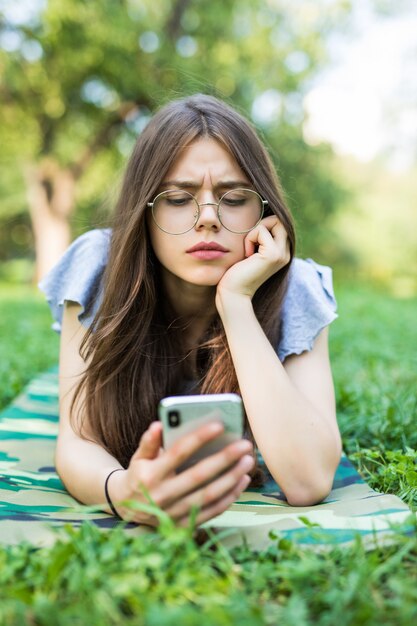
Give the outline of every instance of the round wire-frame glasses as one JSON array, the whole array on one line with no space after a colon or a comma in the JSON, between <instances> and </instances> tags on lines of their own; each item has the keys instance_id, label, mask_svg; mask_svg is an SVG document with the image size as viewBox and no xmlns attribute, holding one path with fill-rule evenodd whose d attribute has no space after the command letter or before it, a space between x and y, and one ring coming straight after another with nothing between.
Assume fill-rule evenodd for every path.
<instances>
[{"instance_id":1,"label":"round wire-frame glasses","mask_svg":"<svg viewBox=\"0 0 417 626\"><path fill-rule=\"evenodd\" d=\"M147 202L147 207L151 209L152 217L154 222L159 229L168 234L175 235L185 234L194 228L200 217L200 208L204 206L213 206L217 207L217 216L220 222L225 229L236 234L244 234L249 232L259 224L263 217L264 211L268 201L263 199L258 192L252 189L241 188L237 188L228 191L221 196L218 202L199 203L197 199L189 192L182 190L166 190L159 193L152 202ZM161 225L157 218L156 213L164 200L166 201L168 208L172 215L187 204L188 201L193 207L192 223L182 230L174 232ZM221 212L226 213L232 211L234 214L234 219L239 218L239 212L244 204L248 205L248 201L257 202L259 211L258 216L254 210L255 221L250 227L238 230L230 228ZM239 199L239 192L241 195Z\"/></svg>"}]
</instances>

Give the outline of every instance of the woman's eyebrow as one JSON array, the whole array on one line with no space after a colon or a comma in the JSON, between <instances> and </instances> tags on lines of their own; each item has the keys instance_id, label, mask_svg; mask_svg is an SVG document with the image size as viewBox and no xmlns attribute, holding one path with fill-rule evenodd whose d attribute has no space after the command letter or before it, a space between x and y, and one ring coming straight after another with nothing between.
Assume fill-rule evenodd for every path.
<instances>
[{"instance_id":1,"label":"woman's eyebrow","mask_svg":"<svg viewBox=\"0 0 417 626\"><path fill-rule=\"evenodd\" d=\"M161 187L176 187L186 189L197 189L201 187L201 183L193 181L181 180L170 180L168 181L164 181L161 185ZM247 180L237 180L239 181L231 180L226 180L224 181L219 181L215 186L214 184L214 189L220 189L227 188L231 189L252 186Z\"/></svg>"},{"instance_id":2,"label":"woman's eyebrow","mask_svg":"<svg viewBox=\"0 0 417 626\"><path fill-rule=\"evenodd\" d=\"M232 180L228 181L226 180L224 181L219 181L215 186L215 188L231 188L229 189L238 188L246 188L252 184L249 181L245 180L238 180L236 181Z\"/></svg>"},{"instance_id":3,"label":"woman's eyebrow","mask_svg":"<svg viewBox=\"0 0 417 626\"><path fill-rule=\"evenodd\" d=\"M200 184L194 181L180 180L168 180L170 181L165 181L164 180L160 187L169 187L190 188L197 189L200 185Z\"/></svg>"}]
</instances>

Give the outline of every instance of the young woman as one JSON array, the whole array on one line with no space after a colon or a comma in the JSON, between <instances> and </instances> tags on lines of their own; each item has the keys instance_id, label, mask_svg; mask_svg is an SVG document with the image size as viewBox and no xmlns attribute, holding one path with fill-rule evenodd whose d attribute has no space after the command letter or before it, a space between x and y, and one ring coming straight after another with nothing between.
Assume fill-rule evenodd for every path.
<instances>
[{"instance_id":1,"label":"young woman","mask_svg":"<svg viewBox=\"0 0 417 626\"><path fill-rule=\"evenodd\" d=\"M126 507L124 501L147 502L143 490L179 524L187 524L192 507L199 506L198 525L226 510L258 473L253 450L254 444L291 505L305 506L319 502L329 493L341 451L328 349L328 324L336 318L330 268L294 258L295 240L292 218L283 200L278 179L266 151L249 123L233 109L213 97L197 95L170 103L159 111L139 136L127 168L111 230L93 230L78 238L42 283L56 321L54 328L61 332L60 373L60 421L56 457L57 470L71 495L87 504L109 503L106 510L137 523L158 524L152 515ZM247 436L179 474L175 471L189 456L221 433L222 425L215 422L185 436L168 450L164 450L157 406L161 398L173 394L239 392L243 399L247 422Z\"/></svg>"}]
</instances>

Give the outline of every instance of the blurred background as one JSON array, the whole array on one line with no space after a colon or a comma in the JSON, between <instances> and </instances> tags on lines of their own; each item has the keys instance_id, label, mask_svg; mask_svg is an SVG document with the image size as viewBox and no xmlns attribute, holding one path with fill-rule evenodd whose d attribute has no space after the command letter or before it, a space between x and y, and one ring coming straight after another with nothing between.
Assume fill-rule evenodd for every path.
<instances>
[{"instance_id":1,"label":"blurred background","mask_svg":"<svg viewBox=\"0 0 417 626\"><path fill-rule=\"evenodd\" d=\"M417 4L412 0L109 0L0 0L0 70L1 74L0 159L0 281L4 284L34 284L56 261L74 237L87 230L105 225L114 204L124 167L137 136L154 110L172 98L203 91L223 98L253 120L276 164L298 231L298 254L334 266L336 280L373 282L397 297L408 298L417 294Z\"/></svg>"}]
</instances>

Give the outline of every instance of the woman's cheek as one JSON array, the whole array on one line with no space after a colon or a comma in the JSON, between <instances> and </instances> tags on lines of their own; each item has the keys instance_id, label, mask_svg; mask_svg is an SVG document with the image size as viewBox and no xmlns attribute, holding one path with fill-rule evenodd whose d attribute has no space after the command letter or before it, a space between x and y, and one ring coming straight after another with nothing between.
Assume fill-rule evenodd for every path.
<instances>
[{"instance_id":1,"label":"woman's cheek","mask_svg":"<svg viewBox=\"0 0 417 626\"><path fill-rule=\"evenodd\" d=\"M234 265L235 265L246 258L244 249L242 246L242 250L237 254L233 255L233 257L230 262L228 266L231 267Z\"/></svg>"},{"instance_id":2,"label":"woman's cheek","mask_svg":"<svg viewBox=\"0 0 417 626\"><path fill-rule=\"evenodd\" d=\"M245 245L245 243L246 235L241 235L241 238L239 242L239 246L236 247L239 251L238 253L236 262L238 262L246 258Z\"/></svg>"}]
</instances>

